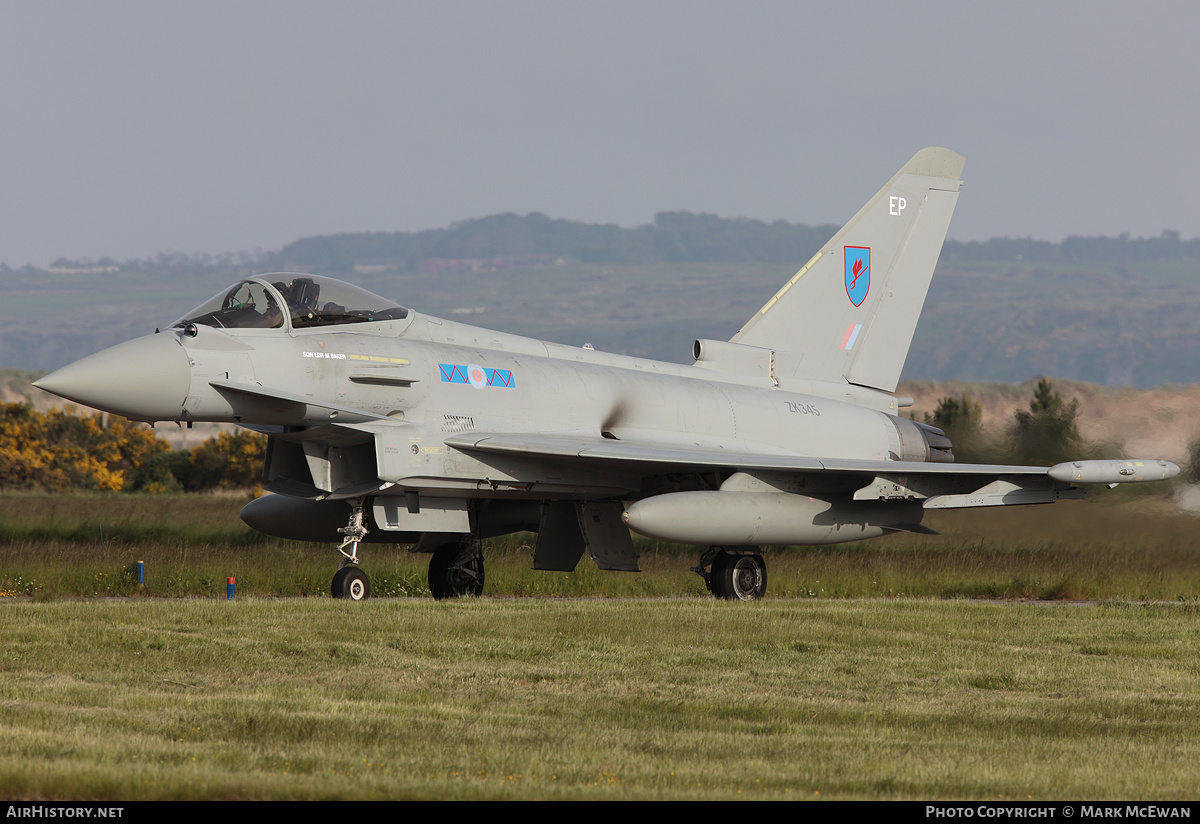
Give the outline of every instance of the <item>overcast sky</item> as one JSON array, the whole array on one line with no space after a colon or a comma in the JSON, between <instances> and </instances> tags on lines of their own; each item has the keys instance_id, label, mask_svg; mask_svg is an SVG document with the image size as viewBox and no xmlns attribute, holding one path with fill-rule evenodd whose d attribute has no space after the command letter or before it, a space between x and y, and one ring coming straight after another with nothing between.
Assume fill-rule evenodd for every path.
<instances>
[{"instance_id":1,"label":"overcast sky","mask_svg":"<svg viewBox=\"0 0 1200 824\"><path fill-rule=\"evenodd\" d=\"M657 211L682 210L809 223L842 223L921 146L944 145L966 155L965 184L949 236L962 240L1008 235L1060 240L1068 234L1200 235L1200 50L1200 3L844 2L501 2L175 2L3 0L0 11L0 262L45 265L55 258L146 257L161 251L196 253L278 248L299 237L349 231L419 230L506 211L631 226L649 222Z\"/></svg>"}]
</instances>

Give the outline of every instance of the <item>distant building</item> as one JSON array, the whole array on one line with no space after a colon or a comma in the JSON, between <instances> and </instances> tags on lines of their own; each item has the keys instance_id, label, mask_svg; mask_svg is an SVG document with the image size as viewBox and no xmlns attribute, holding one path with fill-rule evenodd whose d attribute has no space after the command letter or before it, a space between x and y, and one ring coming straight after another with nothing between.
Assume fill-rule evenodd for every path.
<instances>
[{"instance_id":1,"label":"distant building","mask_svg":"<svg viewBox=\"0 0 1200 824\"><path fill-rule=\"evenodd\" d=\"M423 274L436 274L444 272L472 272L481 273L494 272L504 268L519 266L534 266L561 265L565 262L563 258L548 254L538 254L519 256L504 256L485 258L425 259L418 266L418 271Z\"/></svg>"},{"instance_id":2,"label":"distant building","mask_svg":"<svg viewBox=\"0 0 1200 824\"><path fill-rule=\"evenodd\" d=\"M108 258L104 258L97 262L90 262L70 261L63 258L59 258L53 262L47 270L49 273L70 275L77 274L107 274L121 272L121 267L116 262Z\"/></svg>"}]
</instances>

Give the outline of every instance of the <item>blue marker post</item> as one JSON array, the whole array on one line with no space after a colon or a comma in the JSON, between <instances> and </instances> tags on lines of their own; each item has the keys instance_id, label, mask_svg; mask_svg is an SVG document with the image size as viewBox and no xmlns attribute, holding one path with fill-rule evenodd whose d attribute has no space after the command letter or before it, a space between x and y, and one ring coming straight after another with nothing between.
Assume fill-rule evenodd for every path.
<instances>
[{"instance_id":1,"label":"blue marker post","mask_svg":"<svg viewBox=\"0 0 1200 824\"><path fill-rule=\"evenodd\" d=\"M137 582L139 587L144 586L144 561L139 560L137 563Z\"/></svg>"},{"instance_id":2,"label":"blue marker post","mask_svg":"<svg viewBox=\"0 0 1200 824\"><path fill-rule=\"evenodd\" d=\"M227 600L234 600L235 594L235 577L227 577Z\"/></svg>"}]
</instances>

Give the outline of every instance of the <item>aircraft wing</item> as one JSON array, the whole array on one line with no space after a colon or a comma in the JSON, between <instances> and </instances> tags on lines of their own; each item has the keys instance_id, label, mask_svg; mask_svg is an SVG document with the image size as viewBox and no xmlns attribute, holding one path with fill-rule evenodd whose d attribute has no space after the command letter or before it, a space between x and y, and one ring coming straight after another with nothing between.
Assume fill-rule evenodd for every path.
<instances>
[{"instance_id":1,"label":"aircraft wing","mask_svg":"<svg viewBox=\"0 0 1200 824\"><path fill-rule=\"evenodd\" d=\"M1046 475L1049 467L857 460L813 457L775 453L765 454L700 446L686 448L599 438L529 434L467 433L446 438L445 443L459 450L592 462L610 462L670 469L714 470L718 469L864 473L880 471L934 474L1009 474Z\"/></svg>"},{"instance_id":2,"label":"aircraft wing","mask_svg":"<svg viewBox=\"0 0 1200 824\"><path fill-rule=\"evenodd\" d=\"M863 485L854 494L855 500L922 499L925 509L1037 503L1084 496L1073 483L1124 483L1167 479L1180 471L1174 463L1158 460L1104 460L1065 462L1051 467L1039 466L864 460L761 453L709 447L679 447L581 436L530 434L466 433L446 438L446 445L468 452L525 457L565 463L621 466L654 474L684 471L728 471L765 474L785 480L779 491L803 492L803 484L787 484L787 477L838 476L861 480Z\"/></svg>"}]
</instances>

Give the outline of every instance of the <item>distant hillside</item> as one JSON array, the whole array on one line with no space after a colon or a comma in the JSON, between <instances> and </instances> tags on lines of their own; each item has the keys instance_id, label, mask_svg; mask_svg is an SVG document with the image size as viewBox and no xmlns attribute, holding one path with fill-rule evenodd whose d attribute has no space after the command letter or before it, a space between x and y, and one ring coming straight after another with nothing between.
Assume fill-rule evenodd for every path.
<instances>
[{"instance_id":1,"label":"distant hillside","mask_svg":"<svg viewBox=\"0 0 1200 824\"><path fill-rule=\"evenodd\" d=\"M522 216L510 213L458 222L446 228L412 232L338 234L300 239L267 259L282 270L348 272L358 270L418 271L425 264L472 261L484 265L564 259L577 262L621 264L747 262L803 263L839 228L834 225L815 226L682 212L657 213L653 224L631 228L553 219L537 212ZM942 255L943 262L1011 261L1050 264L1092 261L1106 262L1191 258L1200 260L1200 238L1182 242L1178 232L1167 231L1157 238L1068 237L1062 243L1006 238L967 242L946 241Z\"/></svg>"},{"instance_id":2,"label":"distant hillside","mask_svg":"<svg viewBox=\"0 0 1200 824\"><path fill-rule=\"evenodd\" d=\"M0 268L6 299L0 305L0 364L27 369L53 369L97 349L164 326L239 277L268 271L301 270L347 279L425 313L524 335L658 359L687 362L694 337L729 338L836 229L681 213L660 213L652 225L629 229L550 219L543 215L497 215L424 232L337 235L299 240L276 253L217 257L166 255L139 261L56 261L52 271ZM1200 243L1167 231L1157 238L1068 238L1061 243L1003 238L967 243L947 241L904 372L904 378L1020 382L1039 374L1116 386L1200 383Z\"/></svg>"},{"instance_id":3,"label":"distant hillside","mask_svg":"<svg viewBox=\"0 0 1200 824\"><path fill-rule=\"evenodd\" d=\"M43 374L39 372L30 373L19 369L9 368L0 368L0 403L23 403L28 400L39 410L43 410L54 407L60 403L60 399L32 387L31 383Z\"/></svg>"},{"instance_id":4,"label":"distant hillside","mask_svg":"<svg viewBox=\"0 0 1200 824\"><path fill-rule=\"evenodd\" d=\"M285 269L310 268L342 272L383 267L398 271L417 271L423 263L471 260L502 265L511 260L564 259L584 263L611 263L620 264L791 261L804 262L839 228L742 219L724 219L713 215L678 212L656 214L654 224L632 228L552 219L538 212L527 215L503 214L456 223L447 228L413 232L343 234L306 238L287 245L274 259Z\"/></svg>"}]
</instances>

